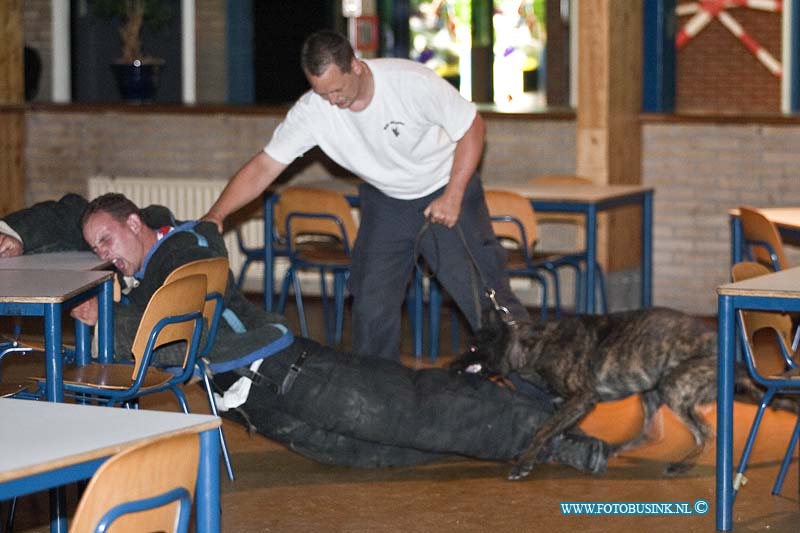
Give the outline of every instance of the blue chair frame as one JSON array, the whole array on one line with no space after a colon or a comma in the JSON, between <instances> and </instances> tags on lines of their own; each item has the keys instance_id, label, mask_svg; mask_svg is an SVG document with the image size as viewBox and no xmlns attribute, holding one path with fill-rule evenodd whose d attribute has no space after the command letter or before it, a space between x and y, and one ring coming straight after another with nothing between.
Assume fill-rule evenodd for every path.
<instances>
[{"instance_id":1,"label":"blue chair frame","mask_svg":"<svg viewBox=\"0 0 800 533\"><path fill-rule=\"evenodd\" d=\"M734 480L734 498L743 482L744 474L754 445L756 436L766 409L776 395L781 394L800 395L800 369L791 356L781 335L775 330L775 337L788 370L779 376L764 377L756 370L755 359L751 344L748 338L743 311L739 311L737 317L741 341L744 347L745 361L748 372L754 381L760 386L765 388L765 392L759 404L758 409L750 430ZM799 415L782 462L780 470L772 489L773 496L779 494L800 435L800 417Z\"/></svg>"},{"instance_id":2,"label":"blue chair frame","mask_svg":"<svg viewBox=\"0 0 800 533\"><path fill-rule=\"evenodd\" d=\"M100 520L94 529L94 533L105 533L115 520L126 514L136 513L164 506L176 501L179 502L179 508L178 519L175 530L176 533L187 533L188 531L192 504L189 492L184 487L179 487L153 497L123 503L115 506L108 511Z\"/></svg>"},{"instance_id":3,"label":"blue chair frame","mask_svg":"<svg viewBox=\"0 0 800 533\"><path fill-rule=\"evenodd\" d=\"M349 260L346 265L310 260L306 258L300 253L291 239L287 237L287 247L290 266L283 279L278 309L280 313L284 312L290 282L294 291L302 335L308 337L308 328L302 300L302 292L297 274L298 270L310 268L319 270L320 274L321 297L326 331L326 339L329 344L340 344L343 335L344 293L347 279L350 272ZM349 259L352 254L349 244L348 236L342 220L336 215L326 213L293 212L286 214L286 236L291 235L291 224L294 219L325 219L333 221L341 233L339 237L342 247L342 253ZM325 277L326 272L331 272L334 277L334 325L332 330L331 326L327 284Z\"/></svg>"}]
</instances>

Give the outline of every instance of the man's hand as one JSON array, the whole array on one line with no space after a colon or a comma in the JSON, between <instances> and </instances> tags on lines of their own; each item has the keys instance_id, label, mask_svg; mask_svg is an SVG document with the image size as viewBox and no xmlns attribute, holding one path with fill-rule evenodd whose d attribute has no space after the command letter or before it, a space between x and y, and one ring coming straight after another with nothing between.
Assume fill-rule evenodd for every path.
<instances>
[{"instance_id":1,"label":"man's hand","mask_svg":"<svg viewBox=\"0 0 800 533\"><path fill-rule=\"evenodd\" d=\"M98 302L97 298L93 298L73 308L70 313L72 317L90 326L94 326L98 320Z\"/></svg>"},{"instance_id":2,"label":"man's hand","mask_svg":"<svg viewBox=\"0 0 800 533\"><path fill-rule=\"evenodd\" d=\"M201 219L202 221L206 221L214 223L216 225L219 232L221 235L223 232L223 227L224 217L220 217L214 213L213 210L205 214Z\"/></svg>"},{"instance_id":3,"label":"man's hand","mask_svg":"<svg viewBox=\"0 0 800 533\"><path fill-rule=\"evenodd\" d=\"M458 220L460 213L461 203L460 198L456 200L445 191L445 193L433 200L426 208L424 212L425 217L432 222L446 226L447 228L451 228L455 226Z\"/></svg>"},{"instance_id":4,"label":"man's hand","mask_svg":"<svg viewBox=\"0 0 800 533\"><path fill-rule=\"evenodd\" d=\"M0 234L0 257L15 257L23 254L23 247L21 242L17 239L11 236L4 234Z\"/></svg>"}]
</instances>

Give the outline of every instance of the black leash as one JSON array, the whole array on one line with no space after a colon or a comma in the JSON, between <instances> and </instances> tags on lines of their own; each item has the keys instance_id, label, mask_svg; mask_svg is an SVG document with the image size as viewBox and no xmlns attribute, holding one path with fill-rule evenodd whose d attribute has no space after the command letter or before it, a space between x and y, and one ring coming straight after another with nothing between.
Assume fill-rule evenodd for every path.
<instances>
[{"instance_id":1,"label":"black leash","mask_svg":"<svg viewBox=\"0 0 800 533\"><path fill-rule=\"evenodd\" d=\"M483 288L484 294L490 301L494 309L505 323L513 325L515 321L508 308L499 304L496 299L496 291L489 286L484 275L467 242L460 224L457 222L455 226L470 264L470 284L472 289L476 315L479 329L482 324L482 317L478 284L474 277L474 273L477 273ZM426 220L416 236L414 247L415 267L425 276L424 267L420 265L420 259L419 245L425 233L431 230L435 250L434 254L438 257L438 242L436 237L436 233L432 230L432 222ZM435 275L436 270L431 266L431 275Z\"/></svg>"}]
</instances>

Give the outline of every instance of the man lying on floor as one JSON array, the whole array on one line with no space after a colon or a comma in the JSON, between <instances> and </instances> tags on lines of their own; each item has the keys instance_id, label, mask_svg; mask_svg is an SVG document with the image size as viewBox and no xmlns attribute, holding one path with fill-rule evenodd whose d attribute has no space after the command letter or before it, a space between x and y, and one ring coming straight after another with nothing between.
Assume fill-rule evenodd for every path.
<instances>
[{"instance_id":1,"label":"man lying on floor","mask_svg":"<svg viewBox=\"0 0 800 533\"><path fill-rule=\"evenodd\" d=\"M474 382L441 369L412 370L398 363L374 357L364 358L331 349L308 339L297 337L289 347L243 368L215 375L214 382L224 393L217 403L224 416L242 422L297 452L321 462L346 466L371 467L412 465L451 456L464 456L487 460L512 461L526 448L538 426L553 412L553 405L545 399L519 394L487 381ZM101 258L109 260L122 276L132 278L123 301L115 306L115 353L128 354L140 318L148 300L174 268L194 260L228 255L225 244L215 225L207 222L177 224L169 209L154 205L141 210L121 194L106 194L89 203L79 195L69 195L8 215L0 224L0 257L60 250L91 249ZM236 287L230 272L224 306L237 318L221 322L210 358L212 362L242 360L270 343L279 333L274 324L285 324L282 316L266 313L246 299ZM575 432L557 437L538 460L566 464L593 474L605 471L609 449L604 442ZM97 301L91 300L73 309L73 316L93 326L97 319ZM172 354L167 351L158 355L157 364L170 365Z\"/></svg>"}]
</instances>

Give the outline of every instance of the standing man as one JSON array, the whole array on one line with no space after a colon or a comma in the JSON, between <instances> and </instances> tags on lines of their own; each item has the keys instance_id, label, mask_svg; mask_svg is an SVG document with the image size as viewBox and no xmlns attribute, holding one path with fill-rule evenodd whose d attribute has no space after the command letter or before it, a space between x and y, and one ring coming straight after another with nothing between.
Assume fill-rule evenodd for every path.
<instances>
[{"instance_id":1,"label":"standing man","mask_svg":"<svg viewBox=\"0 0 800 533\"><path fill-rule=\"evenodd\" d=\"M480 311L490 304L483 294L483 282L496 291L498 304L508 307L515 320L528 320L527 312L511 292L505 269L505 256L492 231L481 183L476 171L483 151L485 126L474 105L462 98L454 88L425 66L403 59L358 60L346 38L333 31L321 31L306 38L301 55L302 68L312 88L295 103L265 148L254 156L237 172L205 217L221 228L224 218L261 194L292 161L317 145L333 160L366 182L360 187L361 223L354 250L349 287L353 296L354 352L393 359L398 357L401 327L401 308L416 260L415 251L422 255L475 330L480 323ZM427 221L432 223L428 231L420 234ZM470 257L479 265L477 272Z\"/></svg>"}]
</instances>

